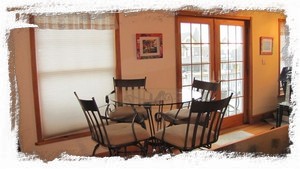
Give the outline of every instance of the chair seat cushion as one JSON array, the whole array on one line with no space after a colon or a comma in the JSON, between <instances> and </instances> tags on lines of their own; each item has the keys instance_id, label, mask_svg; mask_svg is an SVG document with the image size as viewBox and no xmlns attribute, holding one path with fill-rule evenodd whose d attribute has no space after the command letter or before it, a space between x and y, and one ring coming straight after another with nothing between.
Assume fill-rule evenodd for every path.
<instances>
[{"instance_id":1,"label":"chair seat cushion","mask_svg":"<svg viewBox=\"0 0 300 169\"><path fill-rule=\"evenodd\" d=\"M129 117L132 117L134 114L133 108L130 106L120 106L122 107L118 107L110 112L109 117L111 119L117 120L120 119L125 119ZM147 119L148 115L147 117L147 112L145 108L141 106L136 106L135 108L139 115L143 115L141 116L145 119Z\"/></svg>"},{"instance_id":2,"label":"chair seat cushion","mask_svg":"<svg viewBox=\"0 0 300 169\"><path fill-rule=\"evenodd\" d=\"M189 109L185 108L181 109L173 109L165 113L167 115L175 118L176 115L179 110L179 112L177 116L176 119L183 120L188 119L189 113Z\"/></svg>"},{"instance_id":3,"label":"chair seat cushion","mask_svg":"<svg viewBox=\"0 0 300 169\"><path fill-rule=\"evenodd\" d=\"M192 138L194 126L194 124L190 124L187 140L187 144L185 147L185 141L187 126L187 124L181 124L179 125L175 125L165 128L165 131L164 138L162 138L163 133L163 129L162 129L157 132L156 131L155 138L156 138L162 141L180 148L185 149L192 149ZM195 145L198 145L195 147L201 147L207 144L209 144L216 141L214 138L214 132L212 131L210 136L209 139L210 140L207 140L208 136L208 129L205 130L204 138L202 143L200 146L200 140L202 132L202 126L198 126L196 140Z\"/></svg>"},{"instance_id":4,"label":"chair seat cushion","mask_svg":"<svg viewBox=\"0 0 300 169\"><path fill-rule=\"evenodd\" d=\"M134 124L134 131L136 135L137 139L136 141L133 133L132 124L130 123L116 123L114 124L113 124L105 126L110 143L112 146L116 146L120 145L127 144L137 141L142 141L147 139L151 136L150 135L147 130L143 128L139 125L138 124ZM107 139L104 139L104 144L108 145L107 140Z\"/></svg>"},{"instance_id":5,"label":"chair seat cushion","mask_svg":"<svg viewBox=\"0 0 300 169\"><path fill-rule=\"evenodd\" d=\"M176 118L176 121L172 121L172 123L176 124L180 124L187 123L187 122L189 115L190 109L186 108L181 108L183 109L174 109L164 113L166 114L166 115L171 117ZM196 112L195 114L194 112L191 116L191 123L195 123L197 116ZM201 116L200 119L200 124L204 122L204 117L206 116ZM177 116L176 115L179 110L179 112ZM168 122L168 117L167 120Z\"/></svg>"}]
</instances>

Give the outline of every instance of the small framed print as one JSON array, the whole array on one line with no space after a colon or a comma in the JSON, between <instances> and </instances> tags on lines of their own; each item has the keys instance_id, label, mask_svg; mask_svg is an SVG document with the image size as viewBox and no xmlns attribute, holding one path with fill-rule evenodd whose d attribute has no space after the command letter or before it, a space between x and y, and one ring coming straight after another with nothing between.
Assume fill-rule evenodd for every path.
<instances>
[{"instance_id":1,"label":"small framed print","mask_svg":"<svg viewBox=\"0 0 300 169\"><path fill-rule=\"evenodd\" d=\"M263 55L272 55L273 51L272 53L273 49L273 38L271 37L260 37L260 54Z\"/></svg>"},{"instance_id":2,"label":"small framed print","mask_svg":"<svg viewBox=\"0 0 300 169\"><path fill-rule=\"evenodd\" d=\"M159 58L163 58L163 47L162 34L160 33L153 33L149 34L136 34L136 47L137 59L148 59Z\"/></svg>"}]
</instances>

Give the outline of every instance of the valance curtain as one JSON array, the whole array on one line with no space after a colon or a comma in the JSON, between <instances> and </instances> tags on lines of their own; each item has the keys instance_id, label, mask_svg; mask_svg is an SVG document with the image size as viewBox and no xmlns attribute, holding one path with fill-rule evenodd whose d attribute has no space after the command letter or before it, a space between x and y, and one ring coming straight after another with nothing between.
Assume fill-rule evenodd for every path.
<instances>
[{"instance_id":1,"label":"valance curtain","mask_svg":"<svg viewBox=\"0 0 300 169\"><path fill-rule=\"evenodd\" d=\"M108 13L106 14L97 14L81 13L79 14L66 14L48 15L44 14L42 15L34 16L34 24L39 25L37 26L41 29L55 29L62 30L81 29L89 29L102 30L106 30L117 29L118 26L115 14Z\"/></svg>"}]
</instances>

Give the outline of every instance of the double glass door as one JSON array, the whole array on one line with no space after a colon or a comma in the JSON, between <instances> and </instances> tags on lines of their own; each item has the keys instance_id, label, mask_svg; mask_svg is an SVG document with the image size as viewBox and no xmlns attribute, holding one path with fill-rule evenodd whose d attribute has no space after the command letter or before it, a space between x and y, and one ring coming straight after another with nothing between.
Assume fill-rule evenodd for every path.
<instances>
[{"instance_id":1,"label":"double glass door","mask_svg":"<svg viewBox=\"0 0 300 169\"><path fill-rule=\"evenodd\" d=\"M194 78L205 81L221 81L221 86L218 92L218 98L226 98L233 92L233 96L231 100L225 116L229 125L230 121L235 121L235 123L242 124L245 110L245 70L245 30L244 21L228 20L195 17L177 16L177 29L179 34L177 44L180 45L178 59L177 72L180 72L181 76L177 76L182 79L177 80L179 87L183 89L183 91L189 92Z\"/></svg>"}]
</instances>

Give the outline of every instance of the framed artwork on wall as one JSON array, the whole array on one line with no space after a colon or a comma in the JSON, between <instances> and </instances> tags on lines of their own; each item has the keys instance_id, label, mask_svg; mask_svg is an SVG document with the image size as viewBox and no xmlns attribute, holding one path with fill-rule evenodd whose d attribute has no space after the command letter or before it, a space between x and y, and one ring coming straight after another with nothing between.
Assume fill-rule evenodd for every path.
<instances>
[{"instance_id":1,"label":"framed artwork on wall","mask_svg":"<svg viewBox=\"0 0 300 169\"><path fill-rule=\"evenodd\" d=\"M148 59L159 58L163 58L163 47L162 34L160 33L153 33L149 34L136 34L136 49L137 59Z\"/></svg>"},{"instance_id":2,"label":"framed artwork on wall","mask_svg":"<svg viewBox=\"0 0 300 169\"><path fill-rule=\"evenodd\" d=\"M260 37L260 54L263 55L272 55L273 49L273 38L271 37Z\"/></svg>"}]
</instances>

